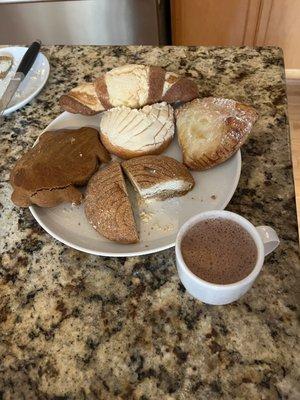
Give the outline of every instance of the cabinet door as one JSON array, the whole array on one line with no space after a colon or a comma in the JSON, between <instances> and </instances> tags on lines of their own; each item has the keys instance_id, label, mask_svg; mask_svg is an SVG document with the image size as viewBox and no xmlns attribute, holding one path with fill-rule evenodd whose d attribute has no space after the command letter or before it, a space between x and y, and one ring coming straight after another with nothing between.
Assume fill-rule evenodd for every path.
<instances>
[{"instance_id":1,"label":"cabinet door","mask_svg":"<svg viewBox=\"0 0 300 400\"><path fill-rule=\"evenodd\" d=\"M300 68L300 48L299 44L300 32L300 0L262 0L261 9L258 27L255 40L255 45L261 46L264 45L274 45L282 47L284 51L286 68L293 69Z\"/></svg>"},{"instance_id":2,"label":"cabinet door","mask_svg":"<svg viewBox=\"0 0 300 400\"><path fill-rule=\"evenodd\" d=\"M227 46L234 45L238 46L247 44L252 45L257 27L260 5L261 0L171 0L172 26L172 32L173 44L178 45L210 45Z\"/></svg>"}]
</instances>

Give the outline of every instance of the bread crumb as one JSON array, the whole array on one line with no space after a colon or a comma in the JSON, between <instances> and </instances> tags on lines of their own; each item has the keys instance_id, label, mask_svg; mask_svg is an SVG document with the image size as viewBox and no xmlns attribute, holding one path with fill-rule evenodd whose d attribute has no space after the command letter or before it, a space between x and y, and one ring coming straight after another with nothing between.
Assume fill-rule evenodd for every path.
<instances>
[{"instance_id":1,"label":"bread crumb","mask_svg":"<svg viewBox=\"0 0 300 400\"><path fill-rule=\"evenodd\" d=\"M83 155L84 154L80 153L79 156L82 157Z\"/></svg>"},{"instance_id":2,"label":"bread crumb","mask_svg":"<svg viewBox=\"0 0 300 400\"><path fill-rule=\"evenodd\" d=\"M143 210L140 214L140 219L145 222L149 222L151 220L153 213L148 212L150 213L148 213L144 211Z\"/></svg>"},{"instance_id":3,"label":"bread crumb","mask_svg":"<svg viewBox=\"0 0 300 400\"><path fill-rule=\"evenodd\" d=\"M137 200L138 207L139 205L140 207L144 205L145 204L145 200L140 197L138 197Z\"/></svg>"},{"instance_id":4,"label":"bread crumb","mask_svg":"<svg viewBox=\"0 0 300 400\"><path fill-rule=\"evenodd\" d=\"M75 141L75 139L76 138L72 137L70 142L71 142L72 145Z\"/></svg>"},{"instance_id":5,"label":"bread crumb","mask_svg":"<svg viewBox=\"0 0 300 400\"><path fill-rule=\"evenodd\" d=\"M169 224L162 226L156 223L153 227L150 228L153 229L165 232L169 231L173 229L174 229L174 225L173 224Z\"/></svg>"},{"instance_id":6,"label":"bread crumb","mask_svg":"<svg viewBox=\"0 0 300 400\"><path fill-rule=\"evenodd\" d=\"M171 224L164 226L163 229L164 232L171 231L174 227L174 225L172 224Z\"/></svg>"}]
</instances>

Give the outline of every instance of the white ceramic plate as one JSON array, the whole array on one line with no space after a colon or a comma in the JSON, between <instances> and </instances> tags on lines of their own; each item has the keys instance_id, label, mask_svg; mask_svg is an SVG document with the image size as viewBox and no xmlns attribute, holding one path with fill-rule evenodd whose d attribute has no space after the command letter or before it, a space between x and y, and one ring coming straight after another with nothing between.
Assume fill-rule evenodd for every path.
<instances>
[{"instance_id":1,"label":"white ceramic plate","mask_svg":"<svg viewBox=\"0 0 300 400\"><path fill-rule=\"evenodd\" d=\"M241 166L241 155L239 150L235 155L224 163L207 171L199 172L192 172L196 183L194 189L184 196L163 201L153 201L138 206L142 216L139 220L140 242L136 244L125 245L109 241L96 232L87 221L82 204L78 207L66 203L53 208L41 208L37 206L30 206L31 213L40 225L51 235L58 240L71 247L91 254L107 256L133 256L154 253L174 246L177 233L181 225L190 217L200 212L217 209L224 209L232 197L239 181ZM89 117L64 112L55 119L45 130L52 130L66 128L79 128L85 126L99 128L100 115ZM176 138L164 153L181 161L181 153Z\"/></svg>"},{"instance_id":2,"label":"white ceramic plate","mask_svg":"<svg viewBox=\"0 0 300 400\"><path fill-rule=\"evenodd\" d=\"M22 107L32 100L41 90L45 84L49 76L50 68L47 58L41 53L39 53L31 69L20 85L18 89L10 103L8 108L4 111L4 115L7 115L16 110ZM10 70L4 79L0 80L0 98L1 98L10 80L15 73L20 62L28 47L7 47L5 48L0 48L0 55L9 55L13 57L13 64Z\"/></svg>"}]
</instances>

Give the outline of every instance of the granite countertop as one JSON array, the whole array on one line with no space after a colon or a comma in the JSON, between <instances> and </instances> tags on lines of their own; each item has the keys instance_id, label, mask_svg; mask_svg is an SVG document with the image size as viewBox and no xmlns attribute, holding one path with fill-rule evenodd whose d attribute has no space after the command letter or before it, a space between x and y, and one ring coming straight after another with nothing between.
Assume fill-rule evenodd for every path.
<instances>
[{"instance_id":1,"label":"granite countertop","mask_svg":"<svg viewBox=\"0 0 300 400\"><path fill-rule=\"evenodd\" d=\"M138 400L167 399L295 399L300 397L297 372L299 365L299 344L297 336L296 301L296 276L299 269L298 240L287 114L287 108L282 51L276 47L246 48L162 47L132 47L53 46L42 48L52 65L48 82L36 99L7 118L1 129L1 180L0 219L2 261L0 275L0 399L134 399ZM257 225L272 225L280 236L281 246L267 258L263 270L250 292L237 302L227 306L208 306L190 297L180 283L176 272L174 250L170 249L153 255L133 258L114 258L91 256L69 248L50 237L35 221L28 210L15 207L10 201L9 171L16 161L34 142L40 133L60 112L58 102L59 96L81 81L90 81L100 73L126 62L156 64L193 77L199 82L200 96L224 96L253 104L261 115L249 141L242 149L243 164L240 182L228 209L239 213Z\"/></svg>"}]
</instances>

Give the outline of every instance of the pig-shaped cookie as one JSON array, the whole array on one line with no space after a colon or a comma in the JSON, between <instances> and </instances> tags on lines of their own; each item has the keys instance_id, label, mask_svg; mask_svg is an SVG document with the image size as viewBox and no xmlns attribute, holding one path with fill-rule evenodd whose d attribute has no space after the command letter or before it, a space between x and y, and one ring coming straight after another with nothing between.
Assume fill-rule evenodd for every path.
<instances>
[{"instance_id":1,"label":"pig-shaped cookie","mask_svg":"<svg viewBox=\"0 0 300 400\"><path fill-rule=\"evenodd\" d=\"M37 144L32 148L17 162L10 175L10 182L13 188L12 199L13 203L21 207L27 207L33 204L43 207L52 207L64 202L68 202L79 204L82 199L82 194L77 187L85 185L89 179L99 167L99 163L109 161L110 157L108 153L101 143L99 138L99 134L97 130L89 127L84 127L79 129L65 129L54 131L48 131L42 134L39 139Z\"/></svg>"}]
</instances>

